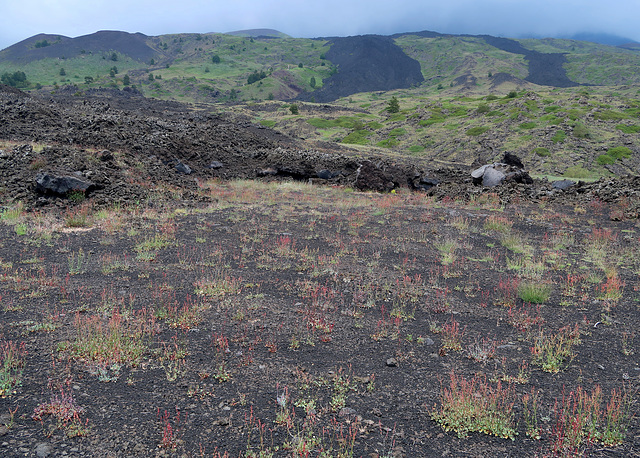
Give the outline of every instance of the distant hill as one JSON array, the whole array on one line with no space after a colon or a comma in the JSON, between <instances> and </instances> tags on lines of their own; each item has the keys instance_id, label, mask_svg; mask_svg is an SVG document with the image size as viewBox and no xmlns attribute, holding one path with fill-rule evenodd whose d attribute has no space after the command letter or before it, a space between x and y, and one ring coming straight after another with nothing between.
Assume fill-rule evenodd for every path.
<instances>
[{"instance_id":1,"label":"distant hill","mask_svg":"<svg viewBox=\"0 0 640 458\"><path fill-rule=\"evenodd\" d=\"M0 51L0 74L24 72L31 88L41 88L47 92L65 85L77 86L80 91L92 88L122 88L128 85L134 86L146 96L192 102L220 102L276 99L327 102L361 92L416 88L426 94L445 91L468 95L493 92L506 94L510 91L546 86L563 88L584 85L640 85L640 52L634 43L615 46L565 39L512 39L481 35L449 35L431 31L422 31L383 36L376 35L309 39L291 37L273 29L252 29L225 33L186 33L154 36L116 31L102 31L74 38L51 34L39 34Z\"/></svg>"},{"instance_id":2,"label":"distant hill","mask_svg":"<svg viewBox=\"0 0 640 458\"><path fill-rule=\"evenodd\" d=\"M271 29L249 29L247 30L243 30L230 32L226 32L227 35L237 36L244 37L259 37L282 38L290 38L290 36L284 33Z\"/></svg>"},{"instance_id":3,"label":"distant hill","mask_svg":"<svg viewBox=\"0 0 640 458\"><path fill-rule=\"evenodd\" d=\"M0 52L0 59L10 61L14 63L27 63L46 58L52 58L65 59L88 53L93 54L117 52L139 61L147 61L155 55L155 51L147 45L148 36L140 33L133 34L119 31L100 31L95 33L74 38L57 35L40 34L22 41Z\"/></svg>"}]
</instances>

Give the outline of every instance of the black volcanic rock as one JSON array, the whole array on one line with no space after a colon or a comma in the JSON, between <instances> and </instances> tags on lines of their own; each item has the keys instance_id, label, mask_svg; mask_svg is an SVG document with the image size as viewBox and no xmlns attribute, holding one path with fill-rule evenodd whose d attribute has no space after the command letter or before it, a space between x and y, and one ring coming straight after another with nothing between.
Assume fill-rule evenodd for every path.
<instances>
[{"instance_id":1,"label":"black volcanic rock","mask_svg":"<svg viewBox=\"0 0 640 458\"><path fill-rule=\"evenodd\" d=\"M408 88L424 81L419 62L407 56L401 48L395 44L392 38L374 35L366 35L341 38L333 38L330 42L331 48L326 54L326 58L338 67L338 72L330 78L324 81L324 86L319 90L301 95L299 99L306 100L314 98L316 102L329 102L358 92L381 91L403 88Z\"/></svg>"}]
</instances>

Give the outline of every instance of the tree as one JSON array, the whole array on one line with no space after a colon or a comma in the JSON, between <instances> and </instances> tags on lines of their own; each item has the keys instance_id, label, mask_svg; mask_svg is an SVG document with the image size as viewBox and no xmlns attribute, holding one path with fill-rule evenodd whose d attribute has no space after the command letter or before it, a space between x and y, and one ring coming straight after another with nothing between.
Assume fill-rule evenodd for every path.
<instances>
[{"instance_id":1,"label":"tree","mask_svg":"<svg viewBox=\"0 0 640 458\"><path fill-rule=\"evenodd\" d=\"M154 75L151 73L149 73L148 80L150 81L154 81Z\"/></svg>"},{"instance_id":2,"label":"tree","mask_svg":"<svg viewBox=\"0 0 640 458\"><path fill-rule=\"evenodd\" d=\"M113 52L110 58L114 62L118 60L118 57L116 53L114 52Z\"/></svg>"},{"instance_id":3,"label":"tree","mask_svg":"<svg viewBox=\"0 0 640 458\"><path fill-rule=\"evenodd\" d=\"M130 82L130 78L128 74L126 74L123 78L123 83L125 86L129 86Z\"/></svg>"},{"instance_id":4,"label":"tree","mask_svg":"<svg viewBox=\"0 0 640 458\"><path fill-rule=\"evenodd\" d=\"M18 88L22 88L27 87L29 83L26 78L26 74L20 70L15 72L11 73L4 72L0 77L0 82L6 85Z\"/></svg>"},{"instance_id":5,"label":"tree","mask_svg":"<svg viewBox=\"0 0 640 458\"><path fill-rule=\"evenodd\" d=\"M297 104L291 104L289 107L290 112L294 115L298 115L299 113L299 109Z\"/></svg>"},{"instance_id":6,"label":"tree","mask_svg":"<svg viewBox=\"0 0 640 458\"><path fill-rule=\"evenodd\" d=\"M94 80L93 77L89 76L85 76L85 82L86 84L90 84L93 83Z\"/></svg>"},{"instance_id":7,"label":"tree","mask_svg":"<svg viewBox=\"0 0 640 458\"><path fill-rule=\"evenodd\" d=\"M221 62L219 55L218 56L217 54L212 56L212 63L217 64Z\"/></svg>"},{"instance_id":8,"label":"tree","mask_svg":"<svg viewBox=\"0 0 640 458\"><path fill-rule=\"evenodd\" d=\"M64 68L60 68L59 75L62 76L66 76L66 72Z\"/></svg>"},{"instance_id":9,"label":"tree","mask_svg":"<svg viewBox=\"0 0 640 458\"><path fill-rule=\"evenodd\" d=\"M398 113L400 110L400 106L398 101L396 97L394 95L388 103L387 111L390 113Z\"/></svg>"},{"instance_id":10,"label":"tree","mask_svg":"<svg viewBox=\"0 0 640 458\"><path fill-rule=\"evenodd\" d=\"M150 61L150 65L153 65L151 66L155 65L155 60L152 58Z\"/></svg>"},{"instance_id":11,"label":"tree","mask_svg":"<svg viewBox=\"0 0 640 458\"><path fill-rule=\"evenodd\" d=\"M303 63L299 63L298 66L299 68L303 68Z\"/></svg>"},{"instance_id":12,"label":"tree","mask_svg":"<svg viewBox=\"0 0 640 458\"><path fill-rule=\"evenodd\" d=\"M310 80L310 86L311 88L315 88L316 86L316 81L315 77L312 76Z\"/></svg>"}]
</instances>

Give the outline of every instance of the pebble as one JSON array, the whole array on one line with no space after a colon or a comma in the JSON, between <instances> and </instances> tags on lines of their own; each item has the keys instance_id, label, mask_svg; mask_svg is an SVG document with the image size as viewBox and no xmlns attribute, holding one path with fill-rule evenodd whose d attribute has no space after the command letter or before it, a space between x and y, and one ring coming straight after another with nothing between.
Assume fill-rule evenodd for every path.
<instances>
[{"instance_id":1,"label":"pebble","mask_svg":"<svg viewBox=\"0 0 640 458\"><path fill-rule=\"evenodd\" d=\"M35 452L38 457L46 457L50 455L53 451L53 450L52 446L47 443L41 443L35 446Z\"/></svg>"},{"instance_id":2,"label":"pebble","mask_svg":"<svg viewBox=\"0 0 640 458\"><path fill-rule=\"evenodd\" d=\"M390 358L386 360L386 365L389 367L397 367L398 364L396 359L394 358Z\"/></svg>"}]
</instances>

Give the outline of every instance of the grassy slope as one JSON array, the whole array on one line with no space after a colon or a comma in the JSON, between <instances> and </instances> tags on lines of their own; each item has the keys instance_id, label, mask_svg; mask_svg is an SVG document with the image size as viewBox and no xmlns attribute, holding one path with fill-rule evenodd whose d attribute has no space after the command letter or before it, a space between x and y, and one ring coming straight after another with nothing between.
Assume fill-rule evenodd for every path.
<instances>
[{"instance_id":1,"label":"grassy slope","mask_svg":"<svg viewBox=\"0 0 640 458\"><path fill-rule=\"evenodd\" d=\"M312 140L340 142L365 150L378 149L394 155L408 155L442 163L472 165L474 161L489 162L500 159L504 151L513 151L524 160L530 170L541 175L564 175L575 178L586 178L628 173L638 169L640 141L634 131L640 128L640 100L633 96L615 96L601 90L575 88L561 91L520 92L516 98L494 97L420 96L418 89L398 91L390 94L363 93L341 100L337 104L349 109L358 109L364 112L339 111L330 116L315 112L312 104L306 106L297 117L288 116L287 106L281 106L280 110L262 109L259 104L251 107L255 120L265 125ZM613 165L599 163L598 157L617 146L628 146L632 151L631 157L616 160ZM386 111L388 100L393 95L399 98L401 109L400 113L390 114ZM306 129L301 131L300 122L306 120Z\"/></svg>"}]
</instances>

